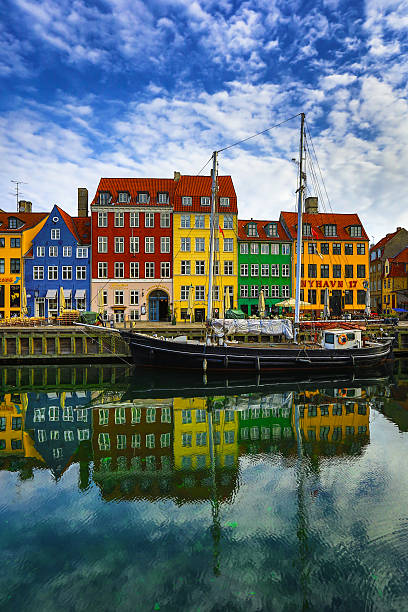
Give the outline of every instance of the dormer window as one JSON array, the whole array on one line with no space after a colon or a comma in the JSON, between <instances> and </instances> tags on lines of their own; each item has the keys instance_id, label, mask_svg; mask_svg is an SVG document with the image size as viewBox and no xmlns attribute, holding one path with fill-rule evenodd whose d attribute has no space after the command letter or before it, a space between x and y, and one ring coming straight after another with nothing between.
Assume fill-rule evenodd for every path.
<instances>
[{"instance_id":1,"label":"dormer window","mask_svg":"<svg viewBox=\"0 0 408 612\"><path fill-rule=\"evenodd\" d=\"M257 227L256 223L248 223L247 226L247 236L252 237L257 237L258 235Z\"/></svg>"},{"instance_id":2,"label":"dormer window","mask_svg":"<svg viewBox=\"0 0 408 612\"><path fill-rule=\"evenodd\" d=\"M276 223L270 223L265 226L265 231L266 235L270 237L274 237L278 236L277 225Z\"/></svg>"},{"instance_id":3,"label":"dormer window","mask_svg":"<svg viewBox=\"0 0 408 612\"><path fill-rule=\"evenodd\" d=\"M228 206L230 205L230 201L229 197L221 197L220 196L219 201L220 206Z\"/></svg>"},{"instance_id":4,"label":"dormer window","mask_svg":"<svg viewBox=\"0 0 408 612\"><path fill-rule=\"evenodd\" d=\"M308 223L304 223L303 226L303 236L311 236L311 225Z\"/></svg>"},{"instance_id":5,"label":"dormer window","mask_svg":"<svg viewBox=\"0 0 408 612\"><path fill-rule=\"evenodd\" d=\"M149 196L148 192L138 192L137 201L139 203L148 203L149 201Z\"/></svg>"},{"instance_id":6,"label":"dormer window","mask_svg":"<svg viewBox=\"0 0 408 612\"><path fill-rule=\"evenodd\" d=\"M328 237L332 237L337 236L337 226L334 224L327 224L323 226L323 231L324 235Z\"/></svg>"},{"instance_id":7,"label":"dormer window","mask_svg":"<svg viewBox=\"0 0 408 612\"><path fill-rule=\"evenodd\" d=\"M25 224L19 219L15 217L9 217L8 220L8 228L11 229L17 229L21 227L21 226Z\"/></svg>"},{"instance_id":8,"label":"dormer window","mask_svg":"<svg viewBox=\"0 0 408 612\"><path fill-rule=\"evenodd\" d=\"M160 204L167 204L169 199L168 194L167 192L159 192L157 195L157 202Z\"/></svg>"},{"instance_id":9,"label":"dormer window","mask_svg":"<svg viewBox=\"0 0 408 612\"><path fill-rule=\"evenodd\" d=\"M109 191L103 191L99 193L99 204L102 205L106 205L111 203L112 197Z\"/></svg>"},{"instance_id":10,"label":"dormer window","mask_svg":"<svg viewBox=\"0 0 408 612\"><path fill-rule=\"evenodd\" d=\"M201 196L200 200L201 204L201 206L210 206L211 204L211 198L207 196Z\"/></svg>"},{"instance_id":11,"label":"dormer window","mask_svg":"<svg viewBox=\"0 0 408 612\"><path fill-rule=\"evenodd\" d=\"M128 192L126 191L122 191L118 192L118 203L129 203L130 201L130 196Z\"/></svg>"},{"instance_id":12,"label":"dormer window","mask_svg":"<svg viewBox=\"0 0 408 612\"><path fill-rule=\"evenodd\" d=\"M356 226L350 226L349 231L351 237L361 237L362 235L362 226L358 225L354 225Z\"/></svg>"},{"instance_id":13,"label":"dormer window","mask_svg":"<svg viewBox=\"0 0 408 612\"><path fill-rule=\"evenodd\" d=\"M182 205L185 206L192 206L192 197L190 196L182 196Z\"/></svg>"}]
</instances>

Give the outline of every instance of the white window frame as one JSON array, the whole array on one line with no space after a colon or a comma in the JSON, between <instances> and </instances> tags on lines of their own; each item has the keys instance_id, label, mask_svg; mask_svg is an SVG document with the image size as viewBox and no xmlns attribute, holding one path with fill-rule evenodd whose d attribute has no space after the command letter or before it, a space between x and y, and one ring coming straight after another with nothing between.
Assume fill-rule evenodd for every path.
<instances>
[{"instance_id":1,"label":"white window frame","mask_svg":"<svg viewBox=\"0 0 408 612\"><path fill-rule=\"evenodd\" d=\"M60 240L60 229L58 228L52 228L50 234L51 241L52 240Z\"/></svg>"}]
</instances>

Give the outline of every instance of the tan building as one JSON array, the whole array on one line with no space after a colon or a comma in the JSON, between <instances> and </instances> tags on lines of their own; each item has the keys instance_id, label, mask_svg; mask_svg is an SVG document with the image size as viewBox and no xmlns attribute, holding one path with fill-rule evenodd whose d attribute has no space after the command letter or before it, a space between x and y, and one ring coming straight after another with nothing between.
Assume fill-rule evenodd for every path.
<instances>
[{"instance_id":1,"label":"tan building","mask_svg":"<svg viewBox=\"0 0 408 612\"><path fill-rule=\"evenodd\" d=\"M408 232L405 228L397 227L396 231L388 234L374 245L370 247L370 300L371 308L377 312L382 314L384 305L383 298L383 283L384 269L386 260L394 257L404 249L408 244Z\"/></svg>"}]
</instances>

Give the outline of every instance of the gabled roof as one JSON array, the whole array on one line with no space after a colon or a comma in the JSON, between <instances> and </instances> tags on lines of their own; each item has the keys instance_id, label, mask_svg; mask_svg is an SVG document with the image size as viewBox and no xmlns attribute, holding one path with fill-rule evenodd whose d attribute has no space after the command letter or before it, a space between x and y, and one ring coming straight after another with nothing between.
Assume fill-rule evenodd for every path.
<instances>
[{"instance_id":1,"label":"gabled roof","mask_svg":"<svg viewBox=\"0 0 408 612\"><path fill-rule=\"evenodd\" d=\"M88 245L91 241L91 221L90 217L72 217L58 206L54 208L56 208L64 221L67 227L77 242L80 244Z\"/></svg>"},{"instance_id":2,"label":"gabled roof","mask_svg":"<svg viewBox=\"0 0 408 612\"><path fill-rule=\"evenodd\" d=\"M370 248L370 252L377 249L382 248L397 234L402 230L405 228L399 227L394 232L386 234L382 239Z\"/></svg>"},{"instance_id":3,"label":"gabled roof","mask_svg":"<svg viewBox=\"0 0 408 612\"><path fill-rule=\"evenodd\" d=\"M91 203L91 206L97 203L100 192L109 192L112 196L112 202L117 204L119 192L128 192L130 196L130 203L119 203L119 205L126 206L130 204L137 204L137 198L138 192L148 192L150 195L150 202L147 204L143 204L143 206L164 206L157 202L157 193L161 192L169 194L169 203L172 204L174 196L174 192L177 184L173 179L159 178L106 178L101 178L94 198Z\"/></svg>"},{"instance_id":4,"label":"gabled roof","mask_svg":"<svg viewBox=\"0 0 408 612\"><path fill-rule=\"evenodd\" d=\"M407 276L406 265L404 262L399 262L391 261L390 264L390 270L387 276L385 277L405 277Z\"/></svg>"},{"instance_id":5,"label":"gabled roof","mask_svg":"<svg viewBox=\"0 0 408 612\"><path fill-rule=\"evenodd\" d=\"M212 180L212 176L181 175L180 179L176 182L177 186L174 196L174 212L210 212L210 206L203 207L200 200L201 196L211 197ZM231 176L227 175L218 177L218 201L217 212L224 213L237 213L237 197ZM182 196L188 196L192 197L192 205L188 206L182 205ZM219 206L219 200L222 196L230 198L229 206Z\"/></svg>"},{"instance_id":6,"label":"gabled roof","mask_svg":"<svg viewBox=\"0 0 408 612\"><path fill-rule=\"evenodd\" d=\"M280 221L272 221L262 220L264 221L249 219L251 220L238 220L238 237L240 240L265 241L279 241L283 240L286 241L290 239ZM278 236L270 236L266 234L266 226L271 223L275 223L277 226ZM256 224L257 228L258 236L248 236L246 231L246 227L248 223Z\"/></svg>"},{"instance_id":7,"label":"gabled roof","mask_svg":"<svg viewBox=\"0 0 408 612\"><path fill-rule=\"evenodd\" d=\"M357 214L329 213L303 213L303 223L309 223L316 234L309 236L303 236L304 239L332 241L341 240L346 241L357 241L368 240L368 237ZM284 222L293 240L297 239L297 213L293 212L281 212L280 220ZM326 236L323 232L323 225L337 225L337 236ZM351 226L362 226L362 235L358 237L352 237L346 229Z\"/></svg>"},{"instance_id":8,"label":"gabled roof","mask_svg":"<svg viewBox=\"0 0 408 612\"><path fill-rule=\"evenodd\" d=\"M395 256L391 259L389 260L396 263L408 263L408 246L407 246Z\"/></svg>"},{"instance_id":9,"label":"gabled roof","mask_svg":"<svg viewBox=\"0 0 408 612\"><path fill-rule=\"evenodd\" d=\"M49 213L44 212L34 213L3 212L0 212L0 233L19 233L26 230L36 226L41 220L48 216ZM12 229L8 228L8 218L16 218L20 220L23 224L20 228Z\"/></svg>"}]
</instances>

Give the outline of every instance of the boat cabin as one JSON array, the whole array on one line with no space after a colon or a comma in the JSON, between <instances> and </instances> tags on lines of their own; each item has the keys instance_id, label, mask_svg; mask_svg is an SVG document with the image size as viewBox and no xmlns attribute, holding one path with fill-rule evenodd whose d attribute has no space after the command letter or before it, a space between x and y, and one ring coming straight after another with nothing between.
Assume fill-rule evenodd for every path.
<instances>
[{"instance_id":1,"label":"boat cabin","mask_svg":"<svg viewBox=\"0 0 408 612\"><path fill-rule=\"evenodd\" d=\"M332 329L324 331L323 336L322 344L325 349L334 349L338 350L345 349L358 348L362 347L361 330L339 329Z\"/></svg>"}]
</instances>

